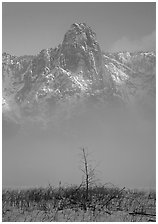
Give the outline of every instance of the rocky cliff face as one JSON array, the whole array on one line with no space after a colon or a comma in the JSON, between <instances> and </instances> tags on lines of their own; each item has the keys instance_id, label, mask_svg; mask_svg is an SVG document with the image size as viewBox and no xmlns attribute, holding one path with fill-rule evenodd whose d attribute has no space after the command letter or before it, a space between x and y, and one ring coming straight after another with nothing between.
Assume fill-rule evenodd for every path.
<instances>
[{"instance_id":1,"label":"rocky cliff face","mask_svg":"<svg viewBox=\"0 0 158 224\"><path fill-rule=\"evenodd\" d=\"M84 23L78 24L73 24L65 35L61 45L54 49L45 49L35 56L24 56L18 57L3 53L3 62L2 66L3 72L2 76L3 80L3 110L4 114L10 111L18 111L26 115L34 115L44 110L48 110L58 104L62 104L62 102L76 102L80 99L88 99L92 97L105 102L115 100L126 104L134 101L134 100L139 98L150 97L155 100L156 82L155 74L156 72L156 57L154 52L143 52L131 53L127 52L111 53L103 53L101 50L96 38L96 34Z\"/></svg>"}]
</instances>

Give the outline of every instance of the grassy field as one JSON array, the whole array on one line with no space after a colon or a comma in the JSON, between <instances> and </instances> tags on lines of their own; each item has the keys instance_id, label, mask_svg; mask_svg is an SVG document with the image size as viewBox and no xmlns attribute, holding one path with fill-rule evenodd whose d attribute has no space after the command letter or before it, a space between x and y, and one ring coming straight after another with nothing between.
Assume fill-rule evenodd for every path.
<instances>
[{"instance_id":1,"label":"grassy field","mask_svg":"<svg viewBox=\"0 0 158 224\"><path fill-rule=\"evenodd\" d=\"M85 187L81 186L74 186L53 188L51 185L46 188L41 188L17 190L11 190L3 189L2 196L2 222L13 222L15 221L22 222L26 221L31 222L37 222L66 221L79 222L84 221L89 222L99 221L103 222L106 221L119 222L140 221L144 222L149 221L156 221L156 192L153 191L149 192L135 190L121 189L114 187L110 187L104 186L94 186L89 189L87 199Z\"/></svg>"}]
</instances>

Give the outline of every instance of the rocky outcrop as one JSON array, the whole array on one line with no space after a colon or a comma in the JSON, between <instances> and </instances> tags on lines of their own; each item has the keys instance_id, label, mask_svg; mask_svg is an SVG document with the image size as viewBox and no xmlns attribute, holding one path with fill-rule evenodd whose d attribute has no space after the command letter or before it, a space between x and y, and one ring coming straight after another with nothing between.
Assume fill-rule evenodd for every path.
<instances>
[{"instance_id":1,"label":"rocky outcrop","mask_svg":"<svg viewBox=\"0 0 158 224\"><path fill-rule=\"evenodd\" d=\"M49 106L73 99L77 103L77 98L88 98L95 95L98 99L101 98L105 101L116 99L124 103L127 103L141 95L150 95L155 98L156 84L155 72L156 64L156 57L154 52L143 52L131 53L127 52L111 53L102 53L96 38L96 34L84 23L74 23L65 35L62 43L54 49L45 49L35 56L24 56L18 57L3 53L3 72L2 76L3 80L3 100L5 104L4 108L10 108L11 111L15 106L18 110L25 111L25 114L34 113L41 110L41 107L49 108Z\"/></svg>"}]
</instances>

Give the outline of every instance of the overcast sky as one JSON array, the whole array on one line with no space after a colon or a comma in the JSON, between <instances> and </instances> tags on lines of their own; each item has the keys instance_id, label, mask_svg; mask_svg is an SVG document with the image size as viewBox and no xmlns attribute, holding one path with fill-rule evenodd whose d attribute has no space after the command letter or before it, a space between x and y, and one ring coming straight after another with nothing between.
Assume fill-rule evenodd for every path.
<instances>
[{"instance_id":1,"label":"overcast sky","mask_svg":"<svg viewBox=\"0 0 158 224\"><path fill-rule=\"evenodd\" d=\"M155 50L155 42L156 36L155 32L156 28L156 3L143 3L134 2L132 3L110 3L106 2L96 3L92 2L88 3L83 2L75 3L63 3L59 2L39 3L23 3L5 2L2 7L3 11L3 51L16 55L33 54L37 54L41 49L55 47L62 42L65 33L70 27L72 23L79 22L85 22L96 32L98 40L102 49L105 51L113 51L128 50L132 51L141 50Z\"/></svg>"},{"instance_id":2,"label":"overcast sky","mask_svg":"<svg viewBox=\"0 0 158 224\"><path fill-rule=\"evenodd\" d=\"M52 111L52 117L47 126L43 127L41 123L26 120L25 125L23 118L22 123L24 124L22 127L18 124L3 122L3 186L12 187L46 186L50 183L56 187L60 181L64 184L77 184L81 183L82 177L82 173L78 167L81 165L80 148L85 147L91 155L90 159L95 167L98 164L96 176L102 183L110 182L121 187L145 189L155 189L156 162L155 151L156 147L155 118L155 109L152 103L148 102L145 106L138 106L133 112L128 109L114 107L110 108L104 105L100 106L93 100L90 105L80 104L70 112L68 103L59 108L56 113ZM46 121L43 116L43 123Z\"/></svg>"},{"instance_id":3,"label":"overcast sky","mask_svg":"<svg viewBox=\"0 0 158 224\"><path fill-rule=\"evenodd\" d=\"M25 122L25 126L21 127L20 125L13 122L3 121L3 186L10 187L48 186L49 182L53 185L57 186L60 180L64 184L68 184L81 183L82 173L79 168L80 160L80 149L83 145L88 151L92 153L91 158L95 165L99 163L97 176L104 183L111 182L117 186L131 188L144 188L148 189L155 188L156 159L155 158L156 139L155 120L155 107L150 98L146 99L145 106L138 104L134 111L130 110L102 107L98 107L95 102L90 105L78 105L71 114L67 104L54 113L49 127L42 128L41 123ZM155 3L3 3L3 50L13 55L36 54L42 49L56 46L62 42L65 33L73 22L86 22L96 32L98 41L104 51L135 50L155 49ZM45 123L45 119L41 115L42 122Z\"/></svg>"}]
</instances>

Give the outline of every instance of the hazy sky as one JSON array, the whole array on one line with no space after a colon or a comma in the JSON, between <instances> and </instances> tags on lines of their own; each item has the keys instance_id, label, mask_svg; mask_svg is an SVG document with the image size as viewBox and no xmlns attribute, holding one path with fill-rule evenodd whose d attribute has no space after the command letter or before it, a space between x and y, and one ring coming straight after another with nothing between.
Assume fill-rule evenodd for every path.
<instances>
[{"instance_id":1,"label":"hazy sky","mask_svg":"<svg viewBox=\"0 0 158 224\"><path fill-rule=\"evenodd\" d=\"M3 51L16 55L31 54L37 54L41 49L55 47L62 42L65 32L69 29L71 24L77 22L85 22L96 32L99 43L104 51L113 50L111 51L128 50L132 51L139 50L148 50L155 49L156 29L156 3L143 3L134 2L132 3L110 3L106 2L96 3L87 3L83 2L75 3L57 2L41 3L23 3L5 2L2 7L3 21L2 19L3 27L2 34L3 40Z\"/></svg>"},{"instance_id":2,"label":"hazy sky","mask_svg":"<svg viewBox=\"0 0 158 224\"><path fill-rule=\"evenodd\" d=\"M48 127L43 128L40 122L35 123L26 121L23 127L17 124L3 120L3 186L8 187L27 186L46 186L50 183L57 186L60 180L64 184L68 184L81 183L82 174L79 168L80 160L80 147L85 146L92 154L91 158L95 164L99 163L97 176L102 183L111 182L116 185L121 187L136 188L155 188L156 159L155 154L156 143L155 110L154 103L147 99L147 101L145 105L138 105L134 110L100 107L94 102L89 105L82 104L75 107L72 114L69 110L69 104L55 112ZM42 49L57 46L63 39L65 33L73 22L86 22L97 34L97 38L103 50L135 50L154 49L155 45L155 3L3 3L3 51L16 55L33 54L37 53ZM45 118L41 121L45 124Z\"/></svg>"},{"instance_id":3,"label":"hazy sky","mask_svg":"<svg viewBox=\"0 0 158 224\"><path fill-rule=\"evenodd\" d=\"M79 168L80 162L80 148L85 146L91 155L90 159L93 161L94 166L98 164L96 177L103 183L111 182L117 186L131 188L140 188L148 189L155 188L156 162L155 151L156 147L155 118L155 109L150 102L145 106L139 106L132 111L128 109L115 107L110 108L103 105L99 107L94 101L90 105L84 104L79 104L70 112L68 104L60 108L55 112L52 113L51 121L47 127L43 128L41 123L30 122L26 121L22 128L18 124L3 122L3 186L11 187L22 186L48 186L48 183L57 186L60 180L64 184L77 184L81 183L82 177L82 173Z\"/></svg>"}]
</instances>

